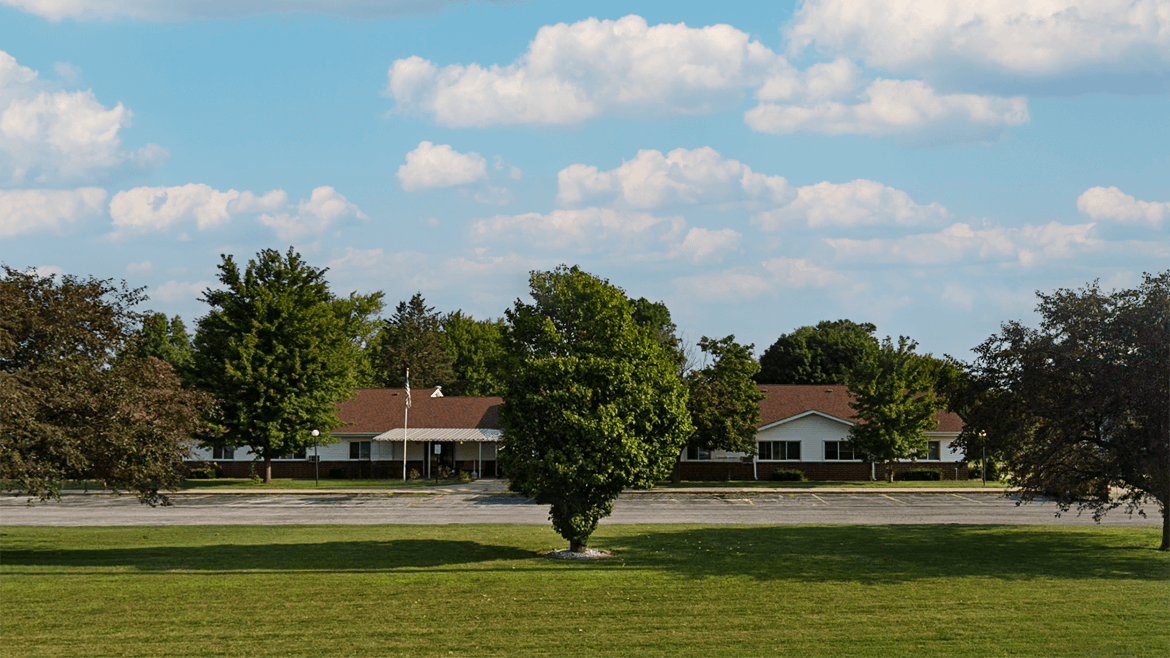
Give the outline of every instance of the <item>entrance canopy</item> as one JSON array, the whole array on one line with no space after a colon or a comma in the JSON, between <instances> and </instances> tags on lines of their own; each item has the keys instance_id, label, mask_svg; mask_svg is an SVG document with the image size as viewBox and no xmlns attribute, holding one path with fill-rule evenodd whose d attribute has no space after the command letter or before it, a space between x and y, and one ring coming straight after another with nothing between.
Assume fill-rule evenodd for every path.
<instances>
[{"instance_id":1,"label":"entrance canopy","mask_svg":"<svg viewBox=\"0 0 1170 658\"><path fill-rule=\"evenodd\" d=\"M446 442L451 441L498 442L502 435L502 431L497 429L475 428L423 428L404 430L400 428L395 428L373 437L373 441L395 441L400 442L404 440L411 442Z\"/></svg>"}]
</instances>

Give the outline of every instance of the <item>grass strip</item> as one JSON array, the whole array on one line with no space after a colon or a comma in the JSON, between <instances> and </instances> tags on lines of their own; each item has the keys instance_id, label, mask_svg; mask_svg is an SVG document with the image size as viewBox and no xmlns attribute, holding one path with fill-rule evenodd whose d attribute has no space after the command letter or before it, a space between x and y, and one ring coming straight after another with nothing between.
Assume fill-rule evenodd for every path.
<instances>
[{"instance_id":1,"label":"grass strip","mask_svg":"<svg viewBox=\"0 0 1170 658\"><path fill-rule=\"evenodd\" d=\"M470 526L248 526L52 528L6 527L0 529L0 589L3 656L529 656L562 655L623 656L889 656L1170 656L1170 555L1156 551L1157 528L938 526L601 526L592 544L619 552L617 559L579 564L538 557L564 544L545 526Z\"/></svg>"}]
</instances>

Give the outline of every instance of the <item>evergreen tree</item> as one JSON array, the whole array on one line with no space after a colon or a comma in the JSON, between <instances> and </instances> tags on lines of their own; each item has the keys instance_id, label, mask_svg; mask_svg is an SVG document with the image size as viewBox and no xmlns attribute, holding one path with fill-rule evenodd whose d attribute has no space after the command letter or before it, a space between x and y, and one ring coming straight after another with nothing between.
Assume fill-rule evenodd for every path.
<instances>
[{"instance_id":1,"label":"evergreen tree","mask_svg":"<svg viewBox=\"0 0 1170 658\"><path fill-rule=\"evenodd\" d=\"M389 387L404 387L406 370L410 369L413 385L417 387L432 387L438 385L446 385L455 380L452 357L443 344L443 321L433 307L428 307L421 293L416 293L410 300L399 303L393 316L384 321L378 339L377 375L382 385Z\"/></svg>"}]
</instances>

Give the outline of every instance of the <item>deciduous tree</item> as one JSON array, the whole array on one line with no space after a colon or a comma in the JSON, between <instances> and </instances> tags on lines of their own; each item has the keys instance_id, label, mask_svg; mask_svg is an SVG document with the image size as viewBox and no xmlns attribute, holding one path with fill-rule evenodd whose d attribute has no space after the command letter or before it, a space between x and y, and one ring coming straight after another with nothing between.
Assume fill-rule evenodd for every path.
<instances>
[{"instance_id":1,"label":"deciduous tree","mask_svg":"<svg viewBox=\"0 0 1170 658\"><path fill-rule=\"evenodd\" d=\"M855 450L885 464L888 481L893 482L893 462L925 454L927 447L925 433L937 427L935 416L943 405L935 394L935 361L914 353L917 343L901 335L896 346L889 337L883 340L879 350L866 355L848 371L847 379L854 401L850 403L860 421L850 429L850 442Z\"/></svg>"},{"instance_id":2,"label":"deciduous tree","mask_svg":"<svg viewBox=\"0 0 1170 658\"><path fill-rule=\"evenodd\" d=\"M421 293L416 293L410 300L399 303L393 316L384 321L378 339L378 362L379 376L383 385L389 387L403 387L407 368L411 371L412 381L416 387L429 387L448 384L456 378L452 366L452 357L444 347L442 319L433 307L428 307Z\"/></svg>"},{"instance_id":3,"label":"deciduous tree","mask_svg":"<svg viewBox=\"0 0 1170 658\"><path fill-rule=\"evenodd\" d=\"M701 338L699 346L706 359L705 366L687 374L685 381L689 394L687 406L695 431L686 444L691 446L752 454L757 450L755 425L760 421L759 401L765 397L752 378L759 372L759 365L752 355L753 346L736 344L734 334L721 339ZM674 474L676 482L680 478L677 467Z\"/></svg>"},{"instance_id":4,"label":"deciduous tree","mask_svg":"<svg viewBox=\"0 0 1170 658\"><path fill-rule=\"evenodd\" d=\"M1063 512L1074 507L1092 511L1095 519L1118 507L1141 513L1152 498L1163 518L1162 550L1170 549L1170 271L1155 275L1146 274L1138 287L1106 293L1095 282L1080 290L1060 289L1050 294L1039 293L1040 328L1033 329L1015 321L1002 324L1000 332L976 348L967 383L955 396L954 407L967 424L957 443L971 452L978 451L985 436L989 450L1003 455L1011 484L1020 487L1024 501L1042 495L1053 497Z\"/></svg>"},{"instance_id":5,"label":"deciduous tree","mask_svg":"<svg viewBox=\"0 0 1170 658\"><path fill-rule=\"evenodd\" d=\"M530 279L532 304L517 301L506 313L505 348L509 360L501 415L505 430L499 458L513 489L549 506L554 529L569 542L572 551L582 551L601 518L611 513L614 499L627 487L647 488L668 474L682 445L693 431L686 408L686 392L676 372L672 355L633 319L634 307L619 288L576 268L562 266L551 272L532 272Z\"/></svg>"},{"instance_id":6,"label":"deciduous tree","mask_svg":"<svg viewBox=\"0 0 1170 658\"><path fill-rule=\"evenodd\" d=\"M314 428L326 432L341 426L336 414L336 403L349 398L360 377L361 357L354 331L381 308L381 293L339 300L328 289L324 270L311 267L291 247L285 256L274 250L261 251L242 273L232 256L224 256L218 270L223 289L207 289L202 297L212 310L199 320L195 339L194 380L220 402L219 431L207 443L232 447L247 446L264 461L264 480L271 483L271 459L299 453L315 441L310 433Z\"/></svg>"},{"instance_id":7,"label":"deciduous tree","mask_svg":"<svg viewBox=\"0 0 1170 658\"><path fill-rule=\"evenodd\" d=\"M871 323L855 323L849 320L821 321L814 327L802 327L781 337L763 352L760 358L761 369L755 380L762 384L807 385L846 385L848 370L878 350L880 344L874 334L877 328Z\"/></svg>"},{"instance_id":8,"label":"deciduous tree","mask_svg":"<svg viewBox=\"0 0 1170 658\"><path fill-rule=\"evenodd\" d=\"M453 381L444 388L445 393L468 396L496 396L502 393L503 327L503 319L478 321L458 310L442 318L442 343L445 350L452 358Z\"/></svg>"},{"instance_id":9,"label":"deciduous tree","mask_svg":"<svg viewBox=\"0 0 1170 658\"><path fill-rule=\"evenodd\" d=\"M0 285L0 420L0 474L6 486L43 499L57 497L62 481L69 479L96 479L113 488L133 491L144 503L167 503L165 490L173 489L183 478L183 458L187 456L202 415L210 410L211 398L183 387L169 363L141 353L141 316L132 309L146 298L141 292L103 279L47 276L5 268Z\"/></svg>"}]
</instances>

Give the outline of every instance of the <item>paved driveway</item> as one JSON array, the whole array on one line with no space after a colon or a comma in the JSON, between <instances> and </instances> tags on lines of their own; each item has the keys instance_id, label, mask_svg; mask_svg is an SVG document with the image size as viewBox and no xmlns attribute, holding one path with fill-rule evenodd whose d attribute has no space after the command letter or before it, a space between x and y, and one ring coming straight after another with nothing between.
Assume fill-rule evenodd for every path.
<instances>
[{"instance_id":1,"label":"paved driveway","mask_svg":"<svg viewBox=\"0 0 1170 658\"><path fill-rule=\"evenodd\" d=\"M127 496L99 495L66 495L61 501L27 505L25 497L0 497L0 525L87 526L254 524L424 524L481 523L547 524L547 508L517 496L491 492L455 491L414 495L306 494L260 495L187 494L176 496L171 507L150 508ZM651 494L625 494L616 503L613 515L601 522L607 524L684 523L719 524L1016 524L1093 525L1092 517L1072 512L1055 519L1055 504L1040 501L1017 507L1015 500L998 494L846 493L820 494L683 494L660 492ZM1144 518L1115 511L1104 518L1103 525L1132 526L1160 526L1161 520L1152 505Z\"/></svg>"}]
</instances>

